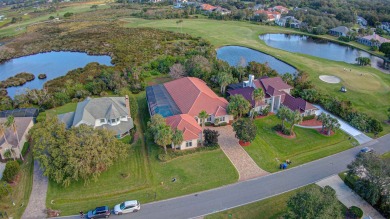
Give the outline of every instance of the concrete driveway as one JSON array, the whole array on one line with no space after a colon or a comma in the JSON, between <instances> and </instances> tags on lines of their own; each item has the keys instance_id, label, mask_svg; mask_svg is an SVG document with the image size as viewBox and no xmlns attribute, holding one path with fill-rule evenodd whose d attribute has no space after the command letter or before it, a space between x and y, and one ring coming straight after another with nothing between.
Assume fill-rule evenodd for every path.
<instances>
[{"instance_id":1,"label":"concrete driveway","mask_svg":"<svg viewBox=\"0 0 390 219\"><path fill-rule=\"evenodd\" d=\"M386 219L368 203L364 200L345 184L342 180L338 175L335 175L315 183L321 187L325 187L327 185L333 188L336 192L337 197L341 203L342 202L346 207L356 206L362 209L364 214L362 218L370 217L374 219Z\"/></svg>"},{"instance_id":2,"label":"concrete driveway","mask_svg":"<svg viewBox=\"0 0 390 219\"><path fill-rule=\"evenodd\" d=\"M340 125L340 129L356 139L359 143L359 144L363 144L368 142L372 140L373 139L369 137L362 132L353 127L343 120L334 115L329 112L325 110L320 106L318 105L313 105L319 109L316 113L316 115L320 115L323 112L330 115L330 116L335 118L339 121Z\"/></svg>"},{"instance_id":3,"label":"concrete driveway","mask_svg":"<svg viewBox=\"0 0 390 219\"><path fill-rule=\"evenodd\" d=\"M220 135L218 140L221 148L226 155L238 171L239 175L239 181L243 181L261 176L267 175L269 173L259 168L255 162L239 144L239 140L235 136L232 126L228 125L229 126L215 127L211 127L208 129L217 130Z\"/></svg>"}]
</instances>

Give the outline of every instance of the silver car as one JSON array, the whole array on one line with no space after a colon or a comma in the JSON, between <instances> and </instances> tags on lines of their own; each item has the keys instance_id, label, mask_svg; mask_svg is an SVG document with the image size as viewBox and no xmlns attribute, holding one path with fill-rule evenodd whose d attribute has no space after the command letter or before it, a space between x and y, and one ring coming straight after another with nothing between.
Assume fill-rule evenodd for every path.
<instances>
[{"instance_id":1,"label":"silver car","mask_svg":"<svg viewBox=\"0 0 390 219\"><path fill-rule=\"evenodd\" d=\"M114 213L117 215L119 215L127 213L136 212L140 210L140 204L137 200L134 200L130 201L126 201L119 204L114 207Z\"/></svg>"}]
</instances>

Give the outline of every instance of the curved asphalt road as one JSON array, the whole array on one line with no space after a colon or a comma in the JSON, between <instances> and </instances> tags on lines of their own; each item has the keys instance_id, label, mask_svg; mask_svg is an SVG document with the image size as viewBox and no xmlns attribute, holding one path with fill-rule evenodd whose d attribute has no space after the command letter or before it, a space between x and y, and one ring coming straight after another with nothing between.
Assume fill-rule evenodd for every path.
<instances>
[{"instance_id":1,"label":"curved asphalt road","mask_svg":"<svg viewBox=\"0 0 390 219\"><path fill-rule=\"evenodd\" d=\"M178 219L193 218L225 210L257 201L313 183L330 176L346 170L348 164L352 162L359 151L362 147L367 146L373 147L376 152L381 154L390 151L390 134L381 138L340 153L315 161L290 169L258 178L210 190L166 200L145 204L141 206L141 211L127 215L117 216L113 215L112 218L125 219L123 218L146 219ZM79 217L70 217L74 219Z\"/></svg>"}]
</instances>

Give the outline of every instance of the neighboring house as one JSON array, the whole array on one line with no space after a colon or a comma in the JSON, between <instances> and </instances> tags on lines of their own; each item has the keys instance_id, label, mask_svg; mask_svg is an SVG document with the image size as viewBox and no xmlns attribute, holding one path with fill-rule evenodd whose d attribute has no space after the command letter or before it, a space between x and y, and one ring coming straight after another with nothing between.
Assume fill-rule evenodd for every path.
<instances>
[{"instance_id":1,"label":"neighboring house","mask_svg":"<svg viewBox=\"0 0 390 219\"><path fill-rule=\"evenodd\" d=\"M390 22L382 22L380 26L380 28L386 31L386 32L390 33Z\"/></svg>"},{"instance_id":2,"label":"neighboring house","mask_svg":"<svg viewBox=\"0 0 390 219\"><path fill-rule=\"evenodd\" d=\"M365 45L370 46L375 46L379 47L381 44L386 42L390 42L390 40L389 40L378 35L375 32L371 35L370 35L358 38L357 42L358 42Z\"/></svg>"},{"instance_id":3,"label":"neighboring house","mask_svg":"<svg viewBox=\"0 0 390 219\"><path fill-rule=\"evenodd\" d=\"M213 12L220 13L222 15L230 14L231 12L230 10L223 8L219 6L216 7L216 8L211 11Z\"/></svg>"},{"instance_id":4,"label":"neighboring house","mask_svg":"<svg viewBox=\"0 0 390 219\"><path fill-rule=\"evenodd\" d=\"M196 134L190 136L200 135L201 130L192 129L192 125L198 128L201 122L197 115L204 109L209 115L205 122L217 124L225 123L229 123L233 120L233 116L229 115L226 111L228 103L226 99L218 96L207 86L205 82L197 78L191 77L185 77L167 83L146 87L146 94L149 112L152 117L155 114L160 114L167 119L167 123L171 125L171 127L176 128L184 132L190 130ZM182 121L186 125L180 126L172 126L173 122L178 120ZM194 142L194 139L189 139L185 140ZM187 147L179 147L182 149L189 148ZM198 123L198 127L194 125Z\"/></svg>"},{"instance_id":5,"label":"neighboring house","mask_svg":"<svg viewBox=\"0 0 390 219\"><path fill-rule=\"evenodd\" d=\"M86 124L95 128L100 128L110 130L114 132L117 138L121 138L128 134L129 134L130 130L134 127L133 120L131 117L129 99L127 95L124 97L109 97L95 98L93 99L88 97L83 101L77 104L76 112L67 113L58 115L59 120L66 124L66 128L77 127L82 124Z\"/></svg>"},{"instance_id":6,"label":"neighboring house","mask_svg":"<svg viewBox=\"0 0 390 219\"><path fill-rule=\"evenodd\" d=\"M367 26L368 23L367 20L366 21L363 17L357 16L356 19L357 20L357 24L358 24L364 27Z\"/></svg>"},{"instance_id":7,"label":"neighboring house","mask_svg":"<svg viewBox=\"0 0 390 219\"><path fill-rule=\"evenodd\" d=\"M12 128L10 128L6 129L5 134L6 135L0 136L0 155L2 159L5 159L4 154L7 150L13 150L13 153L11 153L11 157L14 158L18 158L21 156L21 152L25 143L27 140L27 135L29 131L33 126L34 125L33 118L31 117L15 117L14 120L16 125L17 133L17 137ZM6 122L7 118L0 118L0 123L2 123ZM18 142L18 138L19 140L19 145Z\"/></svg>"},{"instance_id":8,"label":"neighboring house","mask_svg":"<svg viewBox=\"0 0 390 219\"><path fill-rule=\"evenodd\" d=\"M4 19L6 17L4 15L0 15L0 21Z\"/></svg>"},{"instance_id":9,"label":"neighboring house","mask_svg":"<svg viewBox=\"0 0 390 219\"><path fill-rule=\"evenodd\" d=\"M264 5L260 4L255 4L257 5L253 6L252 10L256 11L261 9L264 8Z\"/></svg>"},{"instance_id":10,"label":"neighboring house","mask_svg":"<svg viewBox=\"0 0 390 219\"><path fill-rule=\"evenodd\" d=\"M280 6L276 6L271 9L274 11L278 11L283 14L287 14L289 11L286 7L282 6L278 5Z\"/></svg>"},{"instance_id":11,"label":"neighboring house","mask_svg":"<svg viewBox=\"0 0 390 219\"><path fill-rule=\"evenodd\" d=\"M335 36L339 37L341 36L345 36L343 37L347 36L350 30L345 26L340 26L335 28L334 28L330 30L329 29L329 34Z\"/></svg>"},{"instance_id":12,"label":"neighboring house","mask_svg":"<svg viewBox=\"0 0 390 219\"><path fill-rule=\"evenodd\" d=\"M298 30L301 26L302 21L301 23L301 21L292 16L287 16L280 18L281 19L275 21L276 24L283 27L286 27L286 24L289 24L288 28L289 27L294 28L298 28Z\"/></svg>"},{"instance_id":13,"label":"neighboring house","mask_svg":"<svg viewBox=\"0 0 390 219\"><path fill-rule=\"evenodd\" d=\"M253 93L254 89L262 89L264 93L264 98L258 104L256 108L253 109L257 112L259 112L268 105L270 106L270 112L276 113L278 109L282 106L286 107L293 111L299 110L302 116L314 115L318 109L311 104L300 98L296 98L291 96L290 92L293 87L292 87L286 83L279 77L270 78L266 77L255 79L253 75L249 75L249 80L242 83L242 87L238 87L236 84L228 86L231 90L227 91L228 95L241 95L249 101L252 105L252 107L255 107L255 102L253 99ZM231 88L237 87L235 90Z\"/></svg>"},{"instance_id":14,"label":"neighboring house","mask_svg":"<svg viewBox=\"0 0 390 219\"><path fill-rule=\"evenodd\" d=\"M254 15L257 16L261 14L266 14L267 16L267 21L272 21L279 20L281 17L281 13L276 11L272 11L258 10L254 12Z\"/></svg>"},{"instance_id":15,"label":"neighboring house","mask_svg":"<svg viewBox=\"0 0 390 219\"><path fill-rule=\"evenodd\" d=\"M211 12L217 8L218 7L208 4L201 4L201 6L200 6L203 11L206 11Z\"/></svg>"}]
</instances>

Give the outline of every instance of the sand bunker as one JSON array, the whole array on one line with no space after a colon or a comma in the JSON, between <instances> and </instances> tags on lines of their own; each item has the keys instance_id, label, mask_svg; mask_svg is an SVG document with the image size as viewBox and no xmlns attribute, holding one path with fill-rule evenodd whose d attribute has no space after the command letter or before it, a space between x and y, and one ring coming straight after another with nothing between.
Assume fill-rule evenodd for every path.
<instances>
[{"instance_id":1,"label":"sand bunker","mask_svg":"<svg viewBox=\"0 0 390 219\"><path fill-rule=\"evenodd\" d=\"M338 83L341 81L340 78L339 78L335 76L326 75L322 75L318 77L321 78L319 79L327 83L337 84Z\"/></svg>"}]
</instances>

